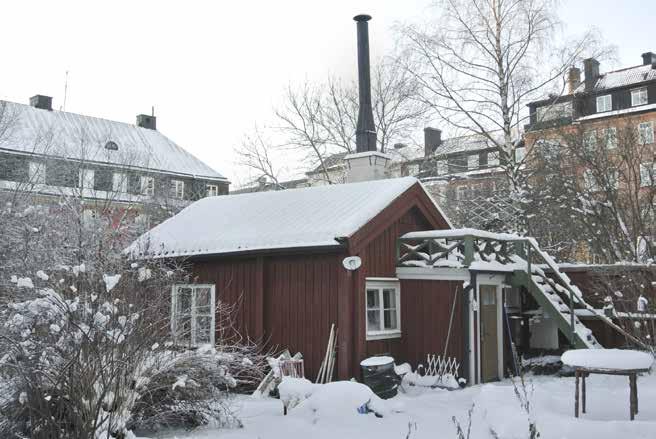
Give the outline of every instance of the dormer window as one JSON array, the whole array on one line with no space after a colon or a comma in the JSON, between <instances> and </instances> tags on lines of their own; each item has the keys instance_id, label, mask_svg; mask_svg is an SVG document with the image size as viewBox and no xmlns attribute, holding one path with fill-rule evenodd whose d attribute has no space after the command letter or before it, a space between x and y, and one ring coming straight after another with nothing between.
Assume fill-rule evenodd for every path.
<instances>
[{"instance_id":1,"label":"dormer window","mask_svg":"<svg viewBox=\"0 0 656 439\"><path fill-rule=\"evenodd\" d=\"M105 149L114 151L118 150L118 146L116 142L112 141L108 141L105 145Z\"/></svg>"},{"instance_id":2,"label":"dormer window","mask_svg":"<svg viewBox=\"0 0 656 439\"><path fill-rule=\"evenodd\" d=\"M647 88L641 88L639 89L631 90L631 105L634 106L644 105L648 103L648 93Z\"/></svg>"},{"instance_id":3,"label":"dormer window","mask_svg":"<svg viewBox=\"0 0 656 439\"><path fill-rule=\"evenodd\" d=\"M611 111L612 107L612 96L610 95L604 95L602 96L598 96L596 99L596 109L597 113Z\"/></svg>"},{"instance_id":4,"label":"dormer window","mask_svg":"<svg viewBox=\"0 0 656 439\"><path fill-rule=\"evenodd\" d=\"M477 154L472 154L467 157L467 166L468 170L471 170L478 169L479 165L479 155Z\"/></svg>"}]
</instances>

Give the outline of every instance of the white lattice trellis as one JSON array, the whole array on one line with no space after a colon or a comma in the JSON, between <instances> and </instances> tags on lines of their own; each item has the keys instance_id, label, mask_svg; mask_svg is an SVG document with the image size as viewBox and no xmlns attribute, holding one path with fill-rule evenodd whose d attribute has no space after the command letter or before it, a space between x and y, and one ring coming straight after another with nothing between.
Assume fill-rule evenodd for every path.
<instances>
[{"instance_id":1,"label":"white lattice trellis","mask_svg":"<svg viewBox=\"0 0 656 439\"><path fill-rule=\"evenodd\" d=\"M450 375L457 379L459 375L458 373L460 365L456 358L448 357L441 358L441 356L432 354L427 354L427 364L425 370L425 374L429 376L434 376L438 377L438 382L440 382L445 375Z\"/></svg>"}]
</instances>

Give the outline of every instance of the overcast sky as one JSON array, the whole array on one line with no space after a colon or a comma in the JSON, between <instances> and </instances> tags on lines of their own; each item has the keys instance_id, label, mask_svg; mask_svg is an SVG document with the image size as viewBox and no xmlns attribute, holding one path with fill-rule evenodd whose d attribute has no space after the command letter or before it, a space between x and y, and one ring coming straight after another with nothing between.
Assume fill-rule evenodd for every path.
<instances>
[{"instance_id":1,"label":"overcast sky","mask_svg":"<svg viewBox=\"0 0 656 439\"><path fill-rule=\"evenodd\" d=\"M65 71L69 72L66 111L133 123L137 113L149 113L154 105L159 130L236 183L243 181L243 170L235 165L234 149L256 122L265 124L271 121L272 110L285 86L305 80L322 80L331 73L350 78L356 75L355 24L351 17L364 12L374 16L370 26L372 57L380 57L394 48L395 36L391 28L395 23L421 20L428 12L431 0L369 0L183 1L21 1L3 1L0 10L0 30L2 45L0 63L0 99L26 103L32 94L53 95L53 106L58 110L64 103ZM656 15L656 1L565 0L561 2L560 14L570 34L595 25L601 30L607 42L618 47L618 66L639 65L641 52L656 50L651 23Z\"/></svg>"}]
</instances>

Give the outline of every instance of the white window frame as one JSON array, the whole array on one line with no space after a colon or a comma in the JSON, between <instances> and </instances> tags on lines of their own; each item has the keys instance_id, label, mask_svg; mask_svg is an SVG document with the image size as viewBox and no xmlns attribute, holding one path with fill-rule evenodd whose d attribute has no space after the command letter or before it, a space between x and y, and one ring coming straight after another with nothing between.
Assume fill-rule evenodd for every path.
<instances>
[{"instance_id":1,"label":"white window frame","mask_svg":"<svg viewBox=\"0 0 656 439\"><path fill-rule=\"evenodd\" d=\"M641 144L650 144L654 143L654 135L653 124L650 120L649 122L643 122L638 125L638 139ZM650 133L647 136L646 133Z\"/></svg>"},{"instance_id":2,"label":"white window frame","mask_svg":"<svg viewBox=\"0 0 656 439\"><path fill-rule=\"evenodd\" d=\"M487 155L487 166L490 167L494 167L499 166L500 161L498 152L488 152Z\"/></svg>"},{"instance_id":3,"label":"white window frame","mask_svg":"<svg viewBox=\"0 0 656 439\"><path fill-rule=\"evenodd\" d=\"M171 186L170 187L170 193L172 198L181 200L184 199L184 190L185 182L182 180L172 179L170 182Z\"/></svg>"},{"instance_id":4,"label":"white window frame","mask_svg":"<svg viewBox=\"0 0 656 439\"><path fill-rule=\"evenodd\" d=\"M599 96L596 99L596 112L598 113L610 111L612 110L612 95L608 94L607 95Z\"/></svg>"},{"instance_id":5,"label":"white window frame","mask_svg":"<svg viewBox=\"0 0 656 439\"><path fill-rule=\"evenodd\" d=\"M637 106L644 105L648 103L648 91L646 87L631 90L631 106Z\"/></svg>"},{"instance_id":6,"label":"white window frame","mask_svg":"<svg viewBox=\"0 0 656 439\"><path fill-rule=\"evenodd\" d=\"M618 147L617 128L615 127L610 127L603 130L604 134L606 146L609 149L614 149Z\"/></svg>"},{"instance_id":7,"label":"white window frame","mask_svg":"<svg viewBox=\"0 0 656 439\"><path fill-rule=\"evenodd\" d=\"M154 177L150 176L140 176L140 191L141 195L148 196L153 196L154 194Z\"/></svg>"},{"instance_id":8,"label":"white window frame","mask_svg":"<svg viewBox=\"0 0 656 439\"><path fill-rule=\"evenodd\" d=\"M467 156L467 170L475 170L479 168L480 166L480 159L478 154L471 154Z\"/></svg>"},{"instance_id":9,"label":"white window frame","mask_svg":"<svg viewBox=\"0 0 656 439\"><path fill-rule=\"evenodd\" d=\"M365 305L364 314L365 320L366 340L375 340L396 338L400 338L402 334L401 323L401 292L400 281L395 278L367 278L365 283L364 300ZM384 325L384 313L383 290L391 289L395 290L396 329L385 329L369 330L368 312L377 310L368 308L368 292L371 290L377 290L378 294L379 305L378 309L380 313L379 320L381 327Z\"/></svg>"},{"instance_id":10,"label":"white window frame","mask_svg":"<svg viewBox=\"0 0 656 439\"><path fill-rule=\"evenodd\" d=\"M517 147L519 148L515 148L515 162L517 163L521 163L524 159L526 156L526 147Z\"/></svg>"},{"instance_id":11,"label":"white window frame","mask_svg":"<svg viewBox=\"0 0 656 439\"><path fill-rule=\"evenodd\" d=\"M653 182L653 178L656 178L656 163L640 163L640 187L648 187L652 186Z\"/></svg>"},{"instance_id":12,"label":"white window frame","mask_svg":"<svg viewBox=\"0 0 656 439\"><path fill-rule=\"evenodd\" d=\"M595 176L593 171L589 169L585 169L583 172L583 176L584 186L585 190L592 192L599 192L600 188L597 180Z\"/></svg>"},{"instance_id":13,"label":"white window frame","mask_svg":"<svg viewBox=\"0 0 656 439\"><path fill-rule=\"evenodd\" d=\"M219 186L215 184L207 184L206 187L207 190L206 195L207 197L218 196Z\"/></svg>"},{"instance_id":14,"label":"white window frame","mask_svg":"<svg viewBox=\"0 0 656 439\"><path fill-rule=\"evenodd\" d=\"M171 326L172 336L175 343L180 345L195 346L200 346L196 341L197 329L197 321L198 317L211 317L210 340L209 345L215 346L216 321L216 297L214 284L177 284L172 286L171 295ZM177 306L178 296L177 291L182 288L188 288L192 290L191 299L190 315L191 323L191 332L187 341L186 337L182 343L177 334ZM198 314L195 304L196 300L195 290L210 288L210 315L204 314Z\"/></svg>"},{"instance_id":15,"label":"white window frame","mask_svg":"<svg viewBox=\"0 0 656 439\"><path fill-rule=\"evenodd\" d=\"M45 184L46 180L46 164L42 162L29 161L29 172L28 176L30 184Z\"/></svg>"},{"instance_id":16,"label":"white window frame","mask_svg":"<svg viewBox=\"0 0 656 439\"><path fill-rule=\"evenodd\" d=\"M584 148L588 151L593 151L596 149L597 145L597 134L596 130L588 130L583 133L583 140Z\"/></svg>"},{"instance_id":17,"label":"white window frame","mask_svg":"<svg viewBox=\"0 0 656 439\"><path fill-rule=\"evenodd\" d=\"M78 187L81 189L94 189L95 178L95 174L94 170L90 169L80 169L79 172Z\"/></svg>"},{"instance_id":18,"label":"white window frame","mask_svg":"<svg viewBox=\"0 0 656 439\"><path fill-rule=\"evenodd\" d=\"M127 174L119 172L112 172L112 191L116 193L128 193L128 178Z\"/></svg>"}]
</instances>

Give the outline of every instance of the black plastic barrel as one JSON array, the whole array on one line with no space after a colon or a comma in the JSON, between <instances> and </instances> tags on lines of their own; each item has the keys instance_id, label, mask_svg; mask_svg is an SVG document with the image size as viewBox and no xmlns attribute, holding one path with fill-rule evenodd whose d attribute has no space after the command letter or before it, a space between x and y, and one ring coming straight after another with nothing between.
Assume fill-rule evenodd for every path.
<instances>
[{"instance_id":1,"label":"black plastic barrel","mask_svg":"<svg viewBox=\"0 0 656 439\"><path fill-rule=\"evenodd\" d=\"M394 371L394 359L390 357L371 357L361 362L362 375L364 384L368 386L377 396L384 399L388 399L396 396L401 379Z\"/></svg>"}]
</instances>

